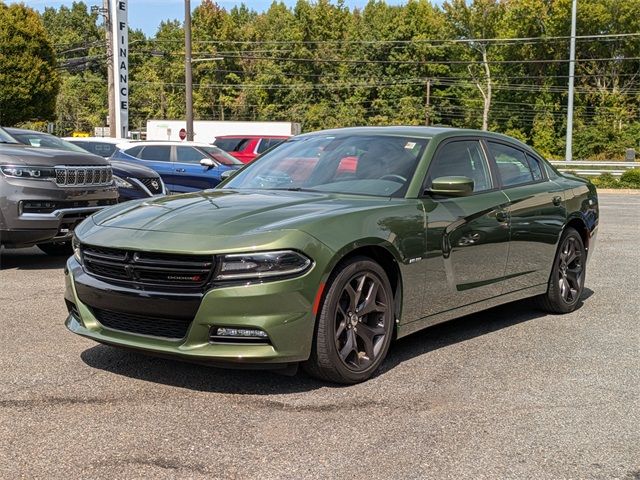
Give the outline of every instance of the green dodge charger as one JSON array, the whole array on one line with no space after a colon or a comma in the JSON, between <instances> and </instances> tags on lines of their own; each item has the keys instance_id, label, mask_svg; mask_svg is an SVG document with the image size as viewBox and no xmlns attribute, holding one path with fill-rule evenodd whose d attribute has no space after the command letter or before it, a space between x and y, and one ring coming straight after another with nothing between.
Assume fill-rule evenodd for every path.
<instances>
[{"instance_id":1,"label":"green dodge charger","mask_svg":"<svg viewBox=\"0 0 640 480\"><path fill-rule=\"evenodd\" d=\"M73 332L103 343L176 358L219 365L293 370L300 363L311 375L334 382L353 383L368 379L383 362L392 340L446 320L526 297L535 297L539 306L554 313L569 313L577 307L584 286L586 265L594 247L598 222L598 202L595 188L587 181L559 173L531 148L511 137L472 130L420 127L365 127L322 131L293 137L223 182L216 189L168 197L128 202L98 212L75 229L74 252L66 267L67 327Z\"/></svg>"}]
</instances>

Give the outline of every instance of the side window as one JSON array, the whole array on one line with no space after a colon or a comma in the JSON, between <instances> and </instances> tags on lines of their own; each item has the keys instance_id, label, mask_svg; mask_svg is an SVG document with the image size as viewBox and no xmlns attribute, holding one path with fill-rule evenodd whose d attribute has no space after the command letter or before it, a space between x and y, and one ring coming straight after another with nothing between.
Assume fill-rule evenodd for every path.
<instances>
[{"instance_id":1,"label":"side window","mask_svg":"<svg viewBox=\"0 0 640 480\"><path fill-rule=\"evenodd\" d=\"M262 153L268 149L277 145L283 142L283 139L262 139L259 144L257 149L257 153Z\"/></svg>"},{"instance_id":2,"label":"side window","mask_svg":"<svg viewBox=\"0 0 640 480\"><path fill-rule=\"evenodd\" d=\"M142 151L138 157L145 160L157 161L170 162L170 146L152 145L150 146L145 146Z\"/></svg>"},{"instance_id":3,"label":"side window","mask_svg":"<svg viewBox=\"0 0 640 480\"><path fill-rule=\"evenodd\" d=\"M200 151L195 148L186 146L178 146L176 148L177 162L188 163L199 163L203 158L207 158L208 155Z\"/></svg>"},{"instance_id":4,"label":"side window","mask_svg":"<svg viewBox=\"0 0 640 480\"><path fill-rule=\"evenodd\" d=\"M244 138L246 139L241 139L232 151L240 152L244 150L247 146L251 139L249 138Z\"/></svg>"},{"instance_id":5,"label":"side window","mask_svg":"<svg viewBox=\"0 0 640 480\"><path fill-rule=\"evenodd\" d=\"M260 154L269 148L269 140L267 139L261 139L256 150L256 153Z\"/></svg>"},{"instance_id":6,"label":"side window","mask_svg":"<svg viewBox=\"0 0 640 480\"><path fill-rule=\"evenodd\" d=\"M478 140L467 140L450 142L439 148L433 160L429 170L427 182L427 187L429 187L434 179L446 176L465 176L471 178L474 182L474 192L478 192L488 190L492 188L491 178L487 162Z\"/></svg>"},{"instance_id":7,"label":"side window","mask_svg":"<svg viewBox=\"0 0 640 480\"><path fill-rule=\"evenodd\" d=\"M530 167L524 152L512 147L502 144L492 142L488 142L489 149L494 158L504 186L507 187L528 183L533 181L533 174Z\"/></svg>"},{"instance_id":8,"label":"side window","mask_svg":"<svg viewBox=\"0 0 640 480\"><path fill-rule=\"evenodd\" d=\"M528 154L526 156L535 181L539 181L543 179L543 175L540 163L536 158Z\"/></svg>"},{"instance_id":9,"label":"side window","mask_svg":"<svg viewBox=\"0 0 640 480\"><path fill-rule=\"evenodd\" d=\"M126 150L123 152L131 156L139 158L140 153L143 147L141 146L135 146L137 147L133 147Z\"/></svg>"}]
</instances>

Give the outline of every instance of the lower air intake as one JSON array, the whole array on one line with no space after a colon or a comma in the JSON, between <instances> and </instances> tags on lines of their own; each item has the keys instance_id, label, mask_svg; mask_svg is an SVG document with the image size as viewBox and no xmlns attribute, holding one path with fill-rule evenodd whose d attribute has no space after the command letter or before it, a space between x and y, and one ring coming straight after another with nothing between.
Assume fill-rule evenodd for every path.
<instances>
[{"instance_id":1,"label":"lower air intake","mask_svg":"<svg viewBox=\"0 0 640 480\"><path fill-rule=\"evenodd\" d=\"M186 336L191 320L160 317L119 312L101 309L93 308L92 311L97 320L104 326L108 328L125 332L136 334L153 336L170 339L181 339Z\"/></svg>"}]
</instances>

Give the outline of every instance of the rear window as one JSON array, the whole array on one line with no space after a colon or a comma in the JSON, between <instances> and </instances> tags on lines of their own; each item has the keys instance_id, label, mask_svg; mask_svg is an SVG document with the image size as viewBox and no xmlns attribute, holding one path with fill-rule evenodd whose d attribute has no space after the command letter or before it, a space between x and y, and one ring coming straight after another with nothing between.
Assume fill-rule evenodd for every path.
<instances>
[{"instance_id":1,"label":"rear window","mask_svg":"<svg viewBox=\"0 0 640 480\"><path fill-rule=\"evenodd\" d=\"M141 146L137 146L128 149L123 152L134 157L138 157L143 147Z\"/></svg>"},{"instance_id":2,"label":"rear window","mask_svg":"<svg viewBox=\"0 0 640 480\"><path fill-rule=\"evenodd\" d=\"M158 161L169 162L170 158L171 146L152 145L150 146L145 146L139 156L139 158L146 160L154 161Z\"/></svg>"},{"instance_id":3,"label":"rear window","mask_svg":"<svg viewBox=\"0 0 640 480\"><path fill-rule=\"evenodd\" d=\"M247 139L239 138L223 138L214 140L214 145L223 150L228 152L233 151L237 151L240 145L245 143Z\"/></svg>"},{"instance_id":4,"label":"rear window","mask_svg":"<svg viewBox=\"0 0 640 480\"><path fill-rule=\"evenodd\" d=\"M105 157L109 157L113 154L116 149L116 145L111 143L103 142L99 142L77 141L75 140L70 142L86 150L91 153Z\"/></svg>"},{"instance_id":5,"label":"rear window","mask_svg":"<svg viewBox=\"0 0 640 480\"><path fill-rule=\"evenodd\" d=\"M257 153L259 153L259 154L264 152L270 148L275 146L283 142L285 140L283 139L262 139L259 144L257 149Z\"/></svg>"}]
</instances>

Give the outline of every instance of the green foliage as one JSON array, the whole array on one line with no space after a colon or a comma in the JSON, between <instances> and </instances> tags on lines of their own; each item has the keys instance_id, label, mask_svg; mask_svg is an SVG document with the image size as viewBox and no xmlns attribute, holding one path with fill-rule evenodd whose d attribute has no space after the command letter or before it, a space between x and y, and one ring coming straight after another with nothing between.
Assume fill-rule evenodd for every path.
<instances>
[{"instance_id":1,"label":"green foliage","mask_svg":"<svg viewBox=\"0 0 640 480\"><path fill-rule=\"evenodd\" d=\"M609 173L605 173L591 179L592 183L599 188L603 188L622 189L627 188L636 189L640 189L640 168L635 168L625 171L619 180Z\"/></svg>"},{"instance_id":2,"label":"green foliage","mask_svg":"<svg viewBox=\"0 0 640 480\"><path fill-rule=\"evenodd\" d=\"M590 179L593 184L600 188L620 188L619 182L611 173L605 173L598 176L599 177L594 177Z\"/></svg>"},{"instance_id":3,"label":"green foliage","mask_svg":"<svg viewBox=\"0 0 640 480\"><path fill-rule=\"evenodd\" d=\"M630 169L623 173L620 179L620 184L625 188L640 188L640 169L635 167L634 169Z\"/></svg>"},{"instance_id":4,"label":"green foliage","mask_svg":"<svg viewBox=\"0 0 640 480\"><path fill-rule=\"evenodd\" d=\"M59 76L55 68L56 62L54 51L49 37L37 13L33 10L21 4L5 5L0 2L0 124L11 126L23 121L38 119L45 120L53 117L56 96L59 88Z\"/></svg>"},{"instance_id":5,"label":"green foliage","mask_svg":"<svg viewBox=\"0 0 640 480\"><path fill-rule=\"evenodd\" d=\"M193 12L193 59L219 58L193 63L194 118L205 120L280 120L300 122L304 131L353 125L438 124L481 129L485 120L489 130L510 134L529 143L549 158L564 158L566 118L568 61L571 0L410 0L394 6L382 0L369 0L364 8L349 10L344 0L297 0L295 4L275 0L263 13L243 5L227 9L225 3L203 0ZM640 43L636 37L621 36L597 40L580 39L577 44L574 145L574 158L621 160L627 147L640 150ZM107 107L104 32L100 17L91 13L85 3L75 2L70 7L46 8L42 16L47 31L55 41L60 64L65 70L56 113L58 133L104 124ZM185 114L184 33L181 21L165 21L149 39L142 32L130 31L130 127L141 128L151 118L183 119ZM640 0L579 0L578 35L634 33L640 31ZM523 41L491 41L486 39L531 38Z\"/></svg>"}]
</instances>

